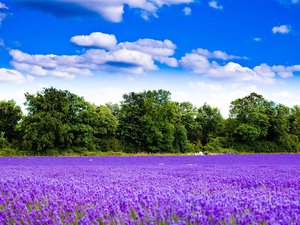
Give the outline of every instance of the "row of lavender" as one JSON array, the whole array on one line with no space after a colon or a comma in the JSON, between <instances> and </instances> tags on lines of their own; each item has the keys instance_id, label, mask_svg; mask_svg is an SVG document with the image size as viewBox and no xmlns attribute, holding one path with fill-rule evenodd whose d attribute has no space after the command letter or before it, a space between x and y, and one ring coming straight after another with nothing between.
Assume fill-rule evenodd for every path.
<instances>
[{"instance_id":1,"label":"row of lavender","mask_svg":"<svg viewBox=\"0 0 300 225\"><path fill-rule=\"evenodd\" d=\"M214 156L192 157L107 157L57 158L53 157L21 158L0 158L0 224L300 224L300 155L249 155L247 156Z\"/></svg>"}]
</instances>

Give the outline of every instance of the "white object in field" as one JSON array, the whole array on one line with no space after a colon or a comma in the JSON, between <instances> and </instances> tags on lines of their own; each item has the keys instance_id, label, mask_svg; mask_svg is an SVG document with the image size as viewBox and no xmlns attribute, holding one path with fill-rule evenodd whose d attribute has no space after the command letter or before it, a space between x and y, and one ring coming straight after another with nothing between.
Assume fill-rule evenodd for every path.
<instances>
[{"instance_id":1,"label":"white object in field","mask_svg":"<svg viewBox=\"0 0 300 225\"><path fill-rule=\"evenodd\" d=\"M196 151L195 156L200 156L204 155L204 153L200 151L201 152L197 152Z\"/></svg>"}]
</instances>

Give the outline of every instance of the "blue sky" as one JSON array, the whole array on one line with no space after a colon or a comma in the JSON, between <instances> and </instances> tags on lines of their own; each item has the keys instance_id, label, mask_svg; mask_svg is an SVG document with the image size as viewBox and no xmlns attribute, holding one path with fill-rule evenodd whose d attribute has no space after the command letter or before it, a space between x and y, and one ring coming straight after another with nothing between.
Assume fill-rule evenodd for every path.
<instances>
[{"instance_id":1,"label":"blue sky","mask_svg":"<svg viewBox=\"0 0 300 225\"><path fill-rule=\"evenodd\" d=\"M221 109L223 115L227 117L230 101L246 95L253 91L263 94L267 98L291 106L299 104L300 91L298 87L300 74L300 0L217 0L116 0L112 1L96 0L91 1L71 0L51 0L47 1L29 0L0 0L0 99L16 99L19 105L24 102L24 92L35 92L51 86L72 91L97 104L121 101L123 93L163 88L171 91L173 100L182 101L189 101L198 106L206 102Z\"/></svg>"}]
</instances>

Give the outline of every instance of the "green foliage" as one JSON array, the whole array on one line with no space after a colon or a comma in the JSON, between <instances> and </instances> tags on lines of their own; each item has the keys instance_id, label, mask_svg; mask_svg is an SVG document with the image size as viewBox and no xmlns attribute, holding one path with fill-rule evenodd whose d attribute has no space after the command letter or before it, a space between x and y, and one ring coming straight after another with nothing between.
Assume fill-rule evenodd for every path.
<instances>
[{"instance_id":1,"label":"green foliage","mask_svg":"<svg viewBox=\"0 0 300 225\"><path fill-rule=\"evenodd\" d=\"M255 126L247 124L240 124L235 128L234 133L236 135L236 139L241 141L243 142L250 143L258 139L261 133L259 129Z\"/></svg>"},{"instance_id":2,"label":"green foliage","mask_svg":"<svg viewBox=\"0 0 300 225\"><path fill-rule=\"evenodd\" d=\"M180 152L183 153L188 152L189 148L188 145L187 132L184 126L179 124L175 127L174 140L174 145L173 143L175 150L176 148L176 152Z\"/></svg>"},{"instance_id":3,"label":"green foliage","mask_svg":"<svg viewBox=\"0 0 300 225\"><path fill-rule=\"evenodd\" d=\"M121 141L114 137L111 138L103 139L98 140L97 149L98 150L102 152L123 152L125 151L125 147Z\"/></svg>"},{"instance_id":4,"label":"green foliage","mask_svg":"<svg viewBox=\"0 0 300 225\"><path fill-rule=\"evenodd\" d=\"M227 139L223 137L214 137L216 138L211 138L209 141L203 148L206 153L210 153L227 154L234 154L238 153L235 149L227 147L226 148L227 140Z\"/></svg>"},{"instance_id":5,"label":"green foliage","mask_svg":"<svg viewBox=\"0 0 300 225\"><path fill-rule=\"evenodd\" d=\"M90 110L86 112L87 114L96 113L96 114L92 121L88 121L94 129L94 134L97 138L101 139L104 138L108 138L115 135L118 127L118 121L109 107L105 106L101 106L97 107L94 107L90 109ZM88 119L88 114L87 117Z\"/></svg>"},{"instance_id":6,"label":"green foliage","mask_svg":"<svg viewBox=\"0 0 300 225\"><path fill-rule=\"evenodd\" d=\"M201 141L200 140L196 142L197 143L193 145L193 149L194 151L192 152L200 152L201 151L203 147Z\"/></svg>"},{"instance_id":7,"label":"green foliage","mask_svg":"<svg viewBox=\"0 0 300 225\"><path fill-rule=\"evenodd\" d=\"M226 143L226 147L233 149L234 149L239 152L258 153L269 153L284 152L282 146L275 142L263 140L259 140L261 141L257 141L250 143L252 144L246 143L242 143L236 142Z\"/></svg>"},{"instance_id":8,"label":"green foliage","mask_svg":"<svg viewBox=\"0 0 300 225\"><path fill-rule=\"evenodd\" d=\"M53 149L85 148L90 149L95 149L96 147L97 140L113 136L117 130L118 122L116 118L109 109L107 106L101 106L97 107L85 101L83 98L71 93L68 91L63 91L52 88L48 88L34 95L26 93L25 95L28 114L23 120L21 125L23 137L22 138L22 147L25 149L33 149L37 155L47 154L47 151Z\"/></svg>"},{"instance_id":9,"label":"green foliage","mask_svg":"<svg viewBox=\"0 0 300 225\"><path fill-rule=\"evenodd\" d=\"M300 138L300 106L294 106L294 107L291 111L290 121L291 123L291 133L295 135L299 138Z\"/></svg>"},{"instance_id":10,"label":"green foliage","mask_svg":"<svg viewBox=\"0 0 300 225\"><path fill-rule=\"evenodd\" d=\"M266 100L262 96L255 93L251 93L251 94L241 99L234 100L231 104L230 109L230 117L232 120L230 124L231 126L230 128L234 138L238 141L247 142L247 135L249 135L249 142L265 138L267 136L270 125L268 114L268 110L270 107L270 103Z\"/></svg>"},{"instance_id":11,"label":"green foliage","mask_svg":"<svg viewBox=\"0 0 300 225\"><path fill-rule=\"evenodd\" d=\"M271 141L280 142L281 137L288 135L290 129L291 123L290 125L291 110L287 107L281 104L277 105L272 102L271 103L271 107L268 108L268 115L270 123L269 131L268 132L267 139Z\"/></svg>"},{"instance_id":12,"label":"green foliage","mask_svg":"<svg viewBox=\"0 0 300 225\"><path fill-rule=\"evenodd\" d=\"M124 95L121 104L109 104L97 106L86 101L81 97L67 91L58 90L51 87L35 94L25 93L27 112L29 113L23 117L21 109L13 100L7 101L0 101L0 155L88 155L135 154L141 152L156 154L166 153L173 154L182 154L203 151L214 153L234 153L234 149L240 152L300 152L300 106L289 108L283 105L268 101L258 94L252 93L246 97L233 100L230 107L230 117L225 120L218 109L206 104L198 108L187 102L180 103L171 101L171 93L165 90L134 92Z\"/></svg>"},{"instance_id":13,"label":"green foliage","mask_svg":"<svg viewBox=\"0 0 300 225\"><path fill-rule=\"evenodd\" d=\"M165 152L171 152L173 149L173 145L175 128L173 124L175 121L175 109L176 105L170 101L170 92L162 90L156 91L146 91L139 93L133 93L123 95L124 100L121 104L121 109L119 115L119 138L137 151L142 150L150 153Z\"/></svg>"},{"instance_id":14,"label":"green foliage","mask_svg":"<svg viewBox=\"0 0 300 225\"><path fill-rule=\"evenodd\" d=\"M201 143L205 144L208 143L209 139L215 137L219 136L222 132L224 128L224 120L218 108L214 108L205 103L203 106L198 109L198 111L195 121L199 124L202 129L201 130Z\"/></svg>"},{"instance_id":15,"label":"green foliage","mask_svg":"<svg viewBox=\"0 0 300 225\"><path fill-rule=\"evenodd\" d=\"M209 142L204 146L204 151L206 152L221 153L223 148L222 147L222 139L221 137L217 137L215 138L211 138Z\"/></svg>"},{"instance_id":16,"label":"green foliage","mask_svg":"<svg viewBox=\"0 0 300 225\"><path fill-rule=\"evenodd\" d=\"M20 156L23 154L21 154L16 150L9 147L4 147L6 148L0 149L0 156Z\"/></svg>"},{"instance_id":17,"label":"green foliage","mask_svg":"<svg viewBox=\"0 0 300 225\"><path fill-rule=\"evenodd\" d=\"M197 142L201 141L202 127L200 123L196 121L197 113L197 108L192 105L192 104L188 102L185 102L181 103L175 103L177 104L176 111L177 117L176 119L179 124L183 125L186 130L188 140L193 143L197 143Z\"/></svg>"},{"instance_id":18,"label":"green foliage","mask_svg":"<svg viewBox=\"0 0 300 225\"><path fill-rule=\"evenodd\" d=\"M15 101L14 100L10 100L8 101L0 101L0 132L4 132L4 136L8 141L12 141L14 139L18 138L17 124L18 124L22 117L22 112L20 107L16 105Z\"/></svg>"},{"instance_id":19,"label":"green foliage","mask_svg":"<svg viewBox=\"0 0 300 225\"><path fill-rule=\"evenodd\" d=\"M280 145L281 143L282 149L283 151L290 152L300 152L300 144L298 136L297 136L293 134L286 134L282 136L281 136L279 140Z\"/></svg>"},{"instance_id":20,"label":"green foliage","mask_svg":"<svg viewBox=\"0 0 300 225\"><path fill-rule=\"evenodd\" d=\"M9 146L9 142L7 140L4 136L4 132L0 132L0 150L6 148L4 147L8 147Z\"/></svg>"}]
</instances>

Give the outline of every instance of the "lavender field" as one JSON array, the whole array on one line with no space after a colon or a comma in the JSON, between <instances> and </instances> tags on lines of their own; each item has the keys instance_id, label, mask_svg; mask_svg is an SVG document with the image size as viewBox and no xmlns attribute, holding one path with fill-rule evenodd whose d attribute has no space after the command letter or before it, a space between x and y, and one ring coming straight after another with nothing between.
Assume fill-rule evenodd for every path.
<instances>
[{"instance_id":1,"label":"lavender field","mask_svg":"<svg viewBox=\"0 0 300 225\"><path fill-rule=\"evenodd\" d=\"M35 157L13 158L0 158L0 224L162 224L294 224L300 224L300 155L222 155L224 156L156 157Z\"/></svg>"}]
</instances>

